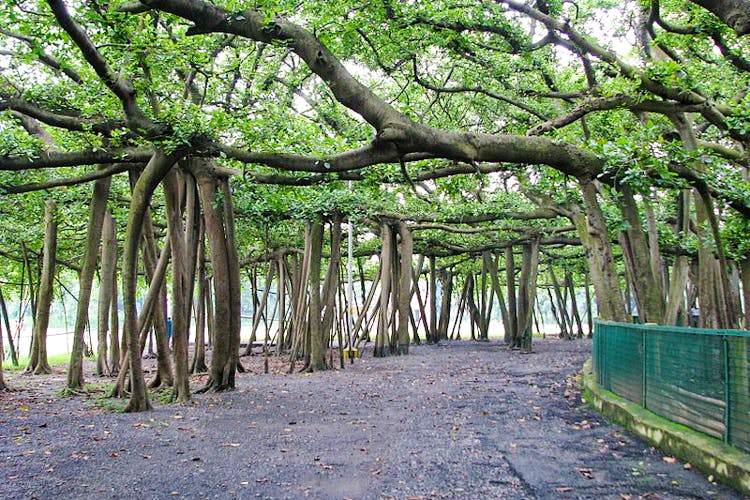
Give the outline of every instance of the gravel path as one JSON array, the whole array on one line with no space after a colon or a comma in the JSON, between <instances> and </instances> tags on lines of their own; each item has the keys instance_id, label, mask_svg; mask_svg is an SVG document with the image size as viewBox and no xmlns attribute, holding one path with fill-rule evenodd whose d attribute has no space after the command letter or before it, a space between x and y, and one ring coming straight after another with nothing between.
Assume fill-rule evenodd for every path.
<instances>
[{"instance_id":1,"label":"gravel path","mask_svg":"<svg viewBox=\"0 0 750 500\"><path fill-rule=\"evenodd\" d=\"M535 340L534 354L512 352L494 343L450 342L435 346L413 347L410 356L373 359L369 353L344 370L307 375L241 375L234 393L194 396L190 406L158 405L152 413L122 414L105 409L90 398L60 398L50 394L43 377L30 389L0 395L0 498L329 498L333 499L428 498L743 498L732 490L713 483L683 463L649 448L583 405L572 377L590 353L590 341ZM17 375L8 377L11 385L22 384Z\"/></svg>"}]
</instances>

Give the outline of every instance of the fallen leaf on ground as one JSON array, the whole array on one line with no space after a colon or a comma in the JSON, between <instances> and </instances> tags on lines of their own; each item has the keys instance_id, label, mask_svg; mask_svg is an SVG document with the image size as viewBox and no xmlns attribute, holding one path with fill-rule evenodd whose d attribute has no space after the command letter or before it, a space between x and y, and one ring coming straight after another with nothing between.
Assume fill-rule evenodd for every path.
<instances>
[{"instance_id":1,"label":"fallen leaf on ground","mask_svg":"<svg viewBox=\"0 0 750 500\"><path fill-rule=\"evenodd\" d=\"M590 480L595 478L594 477L592 471L592 469L588 468L579 468L579 473L585 478Z\"/></svg>"}]
</instances>

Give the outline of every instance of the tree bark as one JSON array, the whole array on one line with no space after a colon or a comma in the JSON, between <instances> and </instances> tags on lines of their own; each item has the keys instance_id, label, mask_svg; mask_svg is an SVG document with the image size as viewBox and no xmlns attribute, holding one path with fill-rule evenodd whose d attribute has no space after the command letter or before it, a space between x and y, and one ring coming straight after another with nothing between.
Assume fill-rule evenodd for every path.
<instances>
[{"instance_id":1,"label":"tree bark","mask_svg":"<svg viewBox=\"0 0 750 500\"><path fill-rule=\"evenodd\" d=\"M412 284L411 280L413 272L412 266L413 244L413 239L408 227L403 222L399 222L398 228L400 239L400 265L399 288L398 319L398 339L397 354L403 355L408 354L409 344L409 317L411 309L411 292Z\"/></svg>"},{"instance_id":2,"label":"tree bark","mask_svg":"<svg viewBox=\"0 0 750 500\"><path fill-rule=\"evenodd\" d=\"M139 334L137 322L136 298L137 286L138 251L144 220L154 191L163 178L173 166L177 157L156 151L139 177L133 189L130 205L122 267L123 280L124 326L123 334L127 340L129 369L130 367L131 387L130 399L125 409L126 412L142 411L151 409L143 373L139 343Z\"/></svg>"},{"instance_id":3,"label":"tree bark","mask_svg":"<svg viewBox=\"0 0 750 500\"><path fill-rule=\"evenodd\" d=\"M207 292L209 287L209 283L206 272L205 259L205 243L203 235L203 230L201 227L201 235L199 238L199 243L197 261L198 268L197 273L199 286L198 290L196 322L196 327L195 344L193 362L191 368L191 373L204 373L209 370L205 362L207 305L208 299Z\"/></svg>"},{"instance_id":4,"label":"tree bark","mask_svg":"<svg viewBox=\"0 0 750 500\"><path fill-rule=\"evenodd\" d=\"M669 285L664 319L663 323L666 325L676 325L681 312L687 324L690 304L685 305L685 299L684 297L688 281L690 264L688 256L680 254L676 256L672 269L671 279ZM677 203L678 203L677 237L681 240L687 239L690 223L690 196L688 190L683 190L679 195Z\"/></svg>"},{"instance_id":5,"label":"tree bark","mask_svg":"<svg viewBox=\"0 0 750 500\"><path fill-rule=\"evenodd\" d=\"M109 364L110 370L110 377L115 375L120 371L121 342L119 333L118 300L118 286L116 272L112 282L110 316L110 360ZM123 345L125 341L123 337L122 341ZM115 261L117 261L116 254Z\"/></svg>"},{"instance_id":6,"label":"tree bark","mask_svg":"<svg viewBox=\"0 0 750 500\"><path fill-rule=\"evenodd\" d=\"M381 246L380 269L380 290L378 326L375 343L374 354L375 357L384 357L388 355L388 339L389 307L391 296L391 292L393 239L392 230L387 222L381 222Z\"/></svg>"},{"instance_id":7,"label":"tree bark","mask_svg":"<svg viewBox=\"0 0 750 500\"><path fill-rule=\"evenodd\" d=\"M241 322L239 263L235 244L233 206L227 178L216 178L210 162L195 159L190 161L189 168L197 180L204 213L205 229L209 244L213 274L214 294L213 329L214 341L208 381L199 392L217 392L234 390L239 360L239 351Z\"/></svg>"},{"instance_id":8,"label":"tree bark","mask_svg":"<svg viewBox=\"0 0 750 500\"><path fill-rule=\"evenodd\" d=\"M329 368L326 362L325 355L326 354L321 313L321 267L324 227L320 220L310 221L310 241L309 288L310 292L309 315L310 359L308 370L313 372L325 370Z\"/></svg>"},{"instance_id":9,"label":"tree bark","mask_svg":"<svg viewBox=\"0 0 750 500\"><path fill-rule=\"evenodd\" d=\"M703 7L714 14L732 29L736 31L739 36L750 34L750 1L746 0L689 0L694 3Z\"/></svg>"},{"instance_id":10,"label":"tree bark","mask_svg":"<svg viewBox=\"0 0 750 500\"><path fill-rule=\"evenodd\" d=\"M97 351L97 364L96 373L99 377L111 374L111 370L107 363L110 317L110 310L112 306L112 299L113 285L116 281L116 250L117 246L115 221L110 211L107 210L103 221L99 297L97 321L98 342Z\"/></svg>"},{"instance_id":11,"label":"tree bark","mask_svg":"<svg viewBox=\"0 0 750 500\"><path fill-rule=\"evenodd\" d=\"M515 275L515 264L512 244L505 248L507 302L508 322L510 329L506 334L506 342L513 347L517 347L514 344L518 329L517 304L516 298Z\"/></svg>"},{"instance_id":12,"label":"tree bark","mask_svg":"<svg viewBox=\"0 0 750 500\"><path fill-rule=\"evenodd\" d=\"M438 326L438 340L448 340L448 331L451 313L453 284L453 272L449 269L443 269L440 273L440 280L442 292L442 296Z\"/></svg>"},{"instance_id":13,"label":"tree bark","mask_svg":"<svg viewBox=\"0 0 750 500\"><path fill-rule=\"evenodd\" d=\"M586 255L594 288L598 312L600 319L605 320L625 322L627 318L620 288L619 280L611 247L606 222L600 206L596 196L596 189L592 180L580 179L580 183L585 204L586 216L577 211L571 217L586 251Z\"/></svg>"},{"instance_id":14,"label":"tree bark","mask_svg":"<svg viewBox=\"0 0 750 500\"><path fill-rule=\"evenodd\" d=\"M629 259L624 260L630 267L630 274L639 314L642 322L647 323L661 323L665 312L664 295L660 275L655 275L651 260L651 250L640 219L634 196L630 187L623 185L620 189L620 208L624 219L627 223L627 228L624 232Z\"/></svg>"},{"instance_id":15,"label":"tree bark","mask_svg":"<svg viewBox=\"0 0 750 500\"><path fill-rule=\"evenodd\" d=\"M172 300L172 339L174 367L174 381L171 398L179 403L185 403L190 400L188 355L188 337L190 321L192 277L191 269L195 268L195 262L190 260L186 243L186 233L183 229L183 216L180 200L180 188L177 169L173 168L165 177L162 182L165 198L168 232L172 256L172 283L171 292ZM192 226L192 222L187 220L188 231Z\"/></svg>"},{"instance_id":16,"label":"tree bark","mask_svg":"<svg viewBox=\"0 0 750 500\"><path fill-rule=\"evenodd\" d=\"M430 326L429 330L428 343L435 343L439 341L437 333L437 305L436 258L434 255L430 255L429 260L430 269L429 280L429 309L430 317L429 315Z\"/></svg>"},{"instance_id":17,"label":"tree bark","mask_svg":"<svg viewBox=\"0 0 750 500\"><path fill-rule=\"evenodd\" d=\"M25 369L25 373L42 374L48 374L52 371L47 358L47 331L49 323L51 305L53 297L53 286L55 273L57 241L57 208L54 202L47 200L45 204L45 232L41 278L37 289L38 293L36 304L35 319L33 331L32 350L29 363Z\"/></svg>"},{"instance_id":18,"label":"tree bark","mask_svg":"<svg viewBox=\"0 0 750 500\"><path fill-rule=\"evenodd\" d=\"M528 353L532 348L532 321L533 317L534 303L536 296L535 292L537 281L539 257L539 237L533 239L532 243L523 245L522 263L521 274L519 281L518 298L518 328L516 338L516 345Z\"/></svg>"},{"instance_id":19,"label":"tree bark","mask_svg":"<svg viewBox=\"0 0 750 500\"><path fill-rule=\"evenodd\" d=\"M331 337L335 317L336 305L336 296L338 291L340 279L341 249L342 223L344 218L339 214L334 214L331 221L330 238L330 255L327 273L324 281L322 298L324 307L322 323L322 328L323 338L327 339ZM344 346L340 345L340 354Z\"/></svg>"},{"instance_id":20,"label":"tree bark","mask_svg":"<svg viewBox=\"0 0 750 500\"><path fill-rule=\"evenodd\" d=\"M93 281L101 239L102 229L111 182L111 178L107 177L98 180L94 183L92 200L90 205L86 243L81 271L79 279L79 293L72 351L67 376L67 391L84 391L83 357L84 353L84 331L88 322L88 313Z\"/></svg>"},{"instance_id":21,"label":"tree bark","mask_svg":"<svg viewBox=\"0 0 750 500\"><path fill-rule=\"evenodd\" d=\"M147 211L144 218L141 243L146 283L149 288L147 297L138 319L139 339L143 338L152 327L155 333L157 352L157 368L156 375L149 384L149 388L170 387L174 384L174 376L167 328L167 297L164 279L169 258L171 258L171 244L167 237L160 254L155 236L150 212ZM154 283L158 283L158 287L154 288Z\"/></svg>"}]
</instances>

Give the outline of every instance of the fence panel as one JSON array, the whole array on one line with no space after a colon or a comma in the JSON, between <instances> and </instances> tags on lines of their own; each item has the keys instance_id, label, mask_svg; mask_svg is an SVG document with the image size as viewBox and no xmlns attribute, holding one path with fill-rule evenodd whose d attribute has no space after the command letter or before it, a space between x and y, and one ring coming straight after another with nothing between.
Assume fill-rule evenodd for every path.
<instances>
[{"instance_id":1,"label":"fence panel","mask_svg":"<svg viewBox=\"0 0 750 500\"><path fill-rule=\"evenodd\" d=\"M669 327L607 322L596 322L594 336L594 372L601 386L664 417L726 442L750 453L750 369L747 364L750 357L750 332Z\"/></svg>"},{"instance_id":2,"label":"fence panel","mask_svg":"<svg viewBox=\"0 0 750 500\"><path fill-rule=\"evenodd\" d=\"M639 404L643 405L643 338L642 332L628 328L629 325L608 324L608 334L600 339L603 356L600 361L605 369L603 369L602 387Z\"/></svg>"},{"instance_id":3,"label":"fence panel","mask_svg":"<svg viewBox=\"0 0 750 500\"><path fill-rule=\"evenodd\" d=\"M729 420L728 441L731 445L750 452L750 367L748 363L750 356L750 337L730 337L728 341L728 372L730 383L728 391L729 401Z\"/></svg>"},{"instance_id":4,"label":"fence panel","mask_svg":"<svg viewBox=\"0 0 750 500\"><path fill-rule=\"evenodd\" d=\"M724 419L726 405L724 399L724 374L721 368L723 360L721 337L678 333L663 334L659 332L650 332L646 334L648 341L647 348L648 358L646 364L647 389L646 408L656 413L667 416L672 420L719 439L723 439L725 430Z\"/></svg>"}]
</instances>

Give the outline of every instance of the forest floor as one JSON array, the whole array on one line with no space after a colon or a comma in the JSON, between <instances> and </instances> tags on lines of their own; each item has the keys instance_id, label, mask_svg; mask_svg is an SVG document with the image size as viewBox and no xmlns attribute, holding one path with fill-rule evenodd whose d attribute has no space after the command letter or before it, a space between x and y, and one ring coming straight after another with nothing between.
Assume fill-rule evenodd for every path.
<instances>
[{"instance_id":1,"label":"forest floor","mask_svg":"<svg viewBox=\"0 0 750 500\"><path fill-rule=\"evenodd\" d=\"M575 376L590 353L591 341L535 340L534 353L523 354L494 343L459 341L412 347L409 356L373 359L370 350L345 369L312 374L282 375L289 365L280 358L271 358L271 374L264 376L262 355L242 359L252 372L239 375L236 392L194 395L188 405L161 404L155 397L153 412L126 414L113 410L122 402L101 398L102 393L63 398L57 395L65 380L61 369L48 376L28 377L6 371L6 381L17 391L0 393L0 498L321 498L341 499L422 498L615 498L742 498L736 491L714 483L684 463L647 446L605 420L582 402ZM203 384L205 376L191 378L194 390ZM88 381L97 385L103 381L88 374Z\"/></svg>"}]
</instances>

